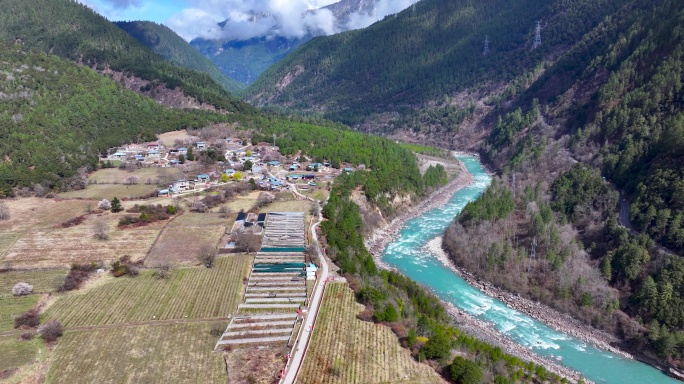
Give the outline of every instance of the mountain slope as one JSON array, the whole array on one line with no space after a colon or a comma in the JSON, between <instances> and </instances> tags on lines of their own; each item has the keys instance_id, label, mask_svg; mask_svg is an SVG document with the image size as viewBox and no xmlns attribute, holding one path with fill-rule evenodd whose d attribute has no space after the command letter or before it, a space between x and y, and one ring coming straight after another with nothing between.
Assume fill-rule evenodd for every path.
<instances>
[{"instance_id":1,"label":"mountain slope","mask_svg":"<svg viewBox=\"0 0 684 384\"><path fill-rule=\"evenodd\" d=\"M486 88L497 87L531 70L575 42L606 15L619 8L625 1L553 1L531 0L515 1L497 0L485 2L425 0L393 17L389 17L365 29L314 39L264 73L246 92L247 97L257 104L282 106L302 111L322 111L328 116L353 124L361 123L369 117L391 111L405 115L427 103L449 97L469 87ZM532 51L531 46L536 20L541 20L544 27L542 46ZM490 36L490 54L482 55L484 36Z\"/></svg>"},{"instance_id":2,"label":"mountain slope","mask_svg":"<svg viewBox=\"0 0 684 384\"><path fill-rule=\"evenodd\" d=\"M243 41L210 40L199 38L191 40L190 45L200 52L226 75L240 83L243 88L257 79L259 75L299 46L312 37L308 36L303 38L269 37L257 37Z\"/></svg>"},{"instance_id":3,"label":"mountain slope","mask_svg":"<svg viewBox=\"0 0 684 384\"><path fill-rule=\"evenodd\" d=\"M128 33L140 42L147 46L154 52L168 60L181 66L200 72L207 73L213 79L227 90L231 92L239 92L244 86L236 81L226 76L210 61L169 28L163 25L147 21L135 21L127 22L122 21L113 23Z\"/></svg>"},{"instance_id":4,"label":"mountain slope","mask_svg":"<svg viewBox=\"0 0 684 384\"><path fill-rule=\"evenodd\" d=\"M637 354L657 363L681 370L684 344L684 247L683 157L684 141L684 3L670 0L630 1L588 33L503 105L492 112L485 129L490 133L482 149L502 174L494 188L475 203L468 206L444 237L453 261L501 286L562 309L592 325L615 333ZM630 213L618 217L620 209ZM630 231L629 221L637 231Z\"/></svg>"},{"instance_id":5,"label":"mountain slope","mask_svg":"<svg viewBox=\"0 0 684 384\"><path fill-rule=\"evenodd\" d=\"M184 94L192 97L200 103L205 103L227 111L236 111L250 108L243 103L233 100L225 90L207 75L176 66L168 62L103 17L79 3L69 0L5 0L0 8L0 39L22 42L32 49L39 49L75 61L83 63L100 70L109 69L134 75L140 78L164 85L169 89L180 88Z\"/></svg>"},{"instance_id":6,"label":"mountain slope","mask_svg":"<svg viewBox=\"0 0 684 384\"><path fill-rule=\"evenodd\" d=\"M152 140L156 133L187 127L200 127L209 123L212 116L204 112L164 108L153 100L129 90L116 82L84 66L79 66L53 55L28 51L22 45L0 42L0 142L0 197L11 194L11 187L40 185L50 188L68 187L70 182L64 179L75 174L77 169L86 166L96 168L100 153L111 147L132 140Z\"/></svg>"}]
</instances>

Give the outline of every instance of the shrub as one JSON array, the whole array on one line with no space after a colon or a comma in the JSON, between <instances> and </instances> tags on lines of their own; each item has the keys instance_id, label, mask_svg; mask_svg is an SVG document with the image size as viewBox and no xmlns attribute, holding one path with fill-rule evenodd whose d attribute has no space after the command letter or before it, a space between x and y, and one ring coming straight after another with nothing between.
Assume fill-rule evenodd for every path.
<instances>
[{"instance_id":1,"label":"shrub","mask_svg":"<svg viewBox=\"0 0 684 384\"><path fill-rule=\"evenodd\" d=\"M18 282L13 286L12 291L12 295L17 296L28 295L32 293L33 287L31 284L24 282Z\"/></svg>"},{"instance_id":2,"label":"shrub","mask_svg":"<svg viewBox=\"0 0 684 384\"><path fill-rule=\"evenodd\" d=\"M82 215L68 220L60 224L63 228L67 228L79 225L85 221L85 215Z\"/></svg>"},{"instance_id":3,"label":"shrub","mask_svg":"<svg viewBox=\"0 0 684 384\"><path fill-rule=\"evenodd\" d=\"M85 280L87 280L90 274L91 273L103 267L102 264L94 263L88 264L73 264L69 272L62 283L57 289L59 291L69 291L73 290L78 289Z\"/></svg>"},{"instance_id":4,"label":"shrub","mask_svg":"<svg viewBox=\"0 0 684 384\"><path fill-rule=\"evenodd\" d=\"M100 201L99 201L97 205L98 209L105 210L109 210L112 208L112 204L111 203L108 199L104 199Z\"/></svg>"},{"instance_id":5,"label":"shrub","mask_svg":"<svg viewBox=\"0 0 684 384\"><path fill-rule=\"evenodd\" d=\"M154 272L154 276L160 279L166 279L170 277L171 267L171 265L167 262L163 262L159 264L158 269Z\"/></svg>"},{"instance_id":6,"label":"shrub","mask_svg":"<svg viewBox=\"0 0 684 384\"><path fill-rule=\"evenodd\" d=\"M137 213L141 214L137 217L127 215L119 220L119 226L122 226L139 223L150 223L162 220L166 220L170 218L170 215L174 214L177 212L176 208L170 205L166 206L165 207L159 204L155 205L139 205L137 204L127 210L128 213Z\"/></svg>"},{"instance_id":7,"label":"shrub","mask_svg":"<svg viewBox=\"0 0 684 384\"><path fill-rule=\"evenodd\" d=\"M25 341L32 340L34 339L35 335L35 333L31 331L27 331L29 332L25 332L21 333L20 338L20 339Z\"/></svg>"},{"instance_id":8,"label":"shrub","mask_svg":"<svg viewBox=\"0 0 684 384\"><path fill-rule=\"evenodd\" d=\"M38 310L33 308L18 316L14 320L14 328L18 328L23 327L33 328L38 326L40 321Z\"/></svg>"},{"instance_id":9,"label":"shrub","mask_svg":"<svg viewBox=\"0 0 684 384\"><path fill-rule=\"evenodd\" d=\"M216 324L213 324L210 330L210 334L213 336L218 337L222 335L225 328L222 324L218 323L214 323Z\"/></svg>"},{"instance_id":10,"label":"shrub","mask_svg":"<svg viewBox=\"0 0 684 384\"><path fill-rule=\"evenodd\" d=\"M129 255L124 255L119 260L112 263L111 268L111 273L116 277L120 277L126 275L133 276L137 276L139 273L139 267L143 262L132 262Z\"/></svg>"},{"instance_id":11,"label":"shrub","mask_svg":"<svg viewBox=\"0 0 684 384\"><path fill-rule=\"evenodd\" d=\"M61 324L58 320L49 320L38 329L38 333L40 334L44 341L49 342L53 342L57 340L57 338L61 337L63 333L63 328Z\"/></svg>"}]
</instances>

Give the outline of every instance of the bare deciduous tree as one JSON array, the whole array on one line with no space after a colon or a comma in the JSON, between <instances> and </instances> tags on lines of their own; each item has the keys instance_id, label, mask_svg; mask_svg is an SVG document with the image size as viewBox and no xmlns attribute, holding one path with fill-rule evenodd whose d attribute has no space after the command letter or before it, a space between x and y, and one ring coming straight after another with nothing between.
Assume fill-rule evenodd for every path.
<instances>
[{"instance_id":1,"label":"bare deciduous tree","mask_svg":"<svg viewBox=\"0 0 684 384\"><path fill-rule=\"evenodd\" d=\"M133 185L138 183L140 178L134 175L129 175L124 178L124 184L127 185Z\"/></svg>"},{"instance_id":2,"label":"bare deciduous tree","mask_svg":"<svg viewBox=\"0 0 684 384\"><path fill-rule=\"evenodd\" d=\"M249 253L256 252L260 249L261 245L262 238L258 235L248 234L241 234L236 242L236 249L241 252Z\"/></svg>"},{"instance_id":3,"label":"bare deciduous tree","mask_svg":"<svg viewBox=\"0 0 684 384\"><path fill-rule=\"evenodd\" d=\"M6 220L10 219L10 213L9 208L5 203L1 202L0 203L0 220Z\"/></svg>"},{"instance_id":4,"label":"bare deciduous tree","mask_svg":"<svg viewBox=\"0 0 684 384\"><path fill-rule=\"evenodd\" d=\"M213 247L205 246L200 249L200 251L198 255L198 259L202 264L208 268L212 268L215 262L217 250Z\"/></svg>"},{"instance_id":5,"label":"bare deciduous tree","mask_svg":"<svg viewBox=\"0 0 684 384\"><path fill-rule=\"evenodd\" d=\"M93 229L94 237L99 240L108 240L109 238L109 228L107 224L103 221L98 221L94 224Z\"/></svg>"}]
</instances>

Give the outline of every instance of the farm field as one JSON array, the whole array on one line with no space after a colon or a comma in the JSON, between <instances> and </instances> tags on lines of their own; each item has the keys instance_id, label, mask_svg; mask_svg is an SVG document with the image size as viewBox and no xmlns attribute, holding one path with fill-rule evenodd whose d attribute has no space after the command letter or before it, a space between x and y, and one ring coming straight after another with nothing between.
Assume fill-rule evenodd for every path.
<instances>
[{"instance_id":1,"label":"farm field","mask_svg":"<svg viewBox=\"0 0 684 384\"><path fill-rule=\"evenodd\" d=\"M150 325L80 331L67 331L59 341L51 357L51 363L44 383L226 383L225 367L222 354L212 352L217 337L210 335L211 323L186 323L176 324Z\"/></svg>"},{"instance_id":2,"label":"farm field","mask_svg":"<svg viewBox=\"0 0 684 384\"><path fill-rule=\"evenodd\" d=\"M18 271L0 272L0 295L11 294L12 287L18 282L26 282L33 285L33 293L45 293L53 291L55 288L55 281L66 276L67 272L64 268L64 270L40 270Z\"/></svg>"},{"instance_id":3,"label":"farm field","mask_svg":"<svg viewBox=\"0 0 684 384\"><path fill-rule=\"evenodd\" d=\"M75 291L65 294L54 302L45 313L45 319L57 319L66 327L86 326L172 319L193 319L225 317L235 311L244 291L243 278L248 275L254 257L243 255L217 258L215 267L210 269L199 267L174 269L168 279L159 279L153 276L153 271L144 271L137 277L122 277L110 280L85 291Z\"/></svg>"},{"instance_id":4,"label":"farm field","mask_svg":"<svg viewBox=\"0 0 684 384\"><path fill-rule=\"evenodd\" d=\"M107 168L98 170L88 176L89 186L104 184L122 184L127 176L135 176L139 178L139 184L144 184L151 178L154 184L161 179L173 180L184 177L179 168L145 167L147 168L139 168L132 171L129 171L116 168Z\"/></svg>"},{"instance_id":5,"label":"farm field","mask_svg":"<svg viewBox=\"0 0 684 384\"><path fill-rule=\"evenodd\" d=\"M10 331L14 329L14 318L32 308L38 301L40 295L13 296L11 293L0 295L0 332Z\"/></svg>"},{"instance_id":6,"label":"farm field","mask_svg":"<svg viewBox=\"0 0 684 384\"><path fill-rule=\"evenodd\" d=\"M35 362L40 356L38 355L39 351L45 351L44 343L38 338L28 341L22 341L17 339L16 334L12 336L0 336L0 351L2 351L2 357L0 360L0 372L7 369L16 368Z\"/></svg>"},{"instance_id":7,"label":"farm field","mask_svg":"<svg viewBox=\"0 0 684 384\"><path fill-rule=\"evenodd\" d=\"M333 384L414 383L444 383L443 379L429 366L415 362L409 352L401 347L396 337L388 327L358 320L356 316L361 310L360 305L356 303L353 293L345 283L331 283L327 287L309 348L298 380L299 384Z\"/></svg>"},{"instance_id":8,"label":"farm field","mask_svg":"<svg viewBox=\"0 0 684 384\"><path fill-rule=\"evenodd\" d=\"M121 199L124 198L136 198L148 195L158 189L160 188L155 184L149 185L143 183L134 185L112 184L92 184L84 189L65 192L59 194L60 197L99 200L106 198L110 200L114 197Z\"/></svg>"},{"instance_id":9,"label":"farm field","mask_svg":"<svg viewBox=\"0 0 684 384\"><path fill-rule=\"evenodd\" d=\"M169 147L175 146L174 145L175 140L199 140L199 137L188 134L187 130L183 129L184 130L173 131L160 134L157 135L158 140L160 140L164 146Z\"/></svg>"},{"instance_id":10,"label":"farm field","mask_svg":"<svg viewBox=\"0 0 684 384\"><path fill-rule=\"evenodd\" d=\"M145 261L146 265L154 267L162 262L170 262L174 264L197 264L197 257L202 247L215 247L225 232L229 220L220 218L218 213L197 213L187 212L173 219L163 230L159 238L154 245Z\"/></svg>"},{"instance_id":11,"label":"farm field","mask_svg":"<svg viewBox=\"0 0 684 384\"><path fill-rule=\"evenodd\" d=\"M22 235L6 253L3 259L4 264L9 262L15 268L33 268L64 267L74 263L94 262L115 260L124 255L129 255L134 260L143 259L166 222L158 222L143 227L128 229L116 229L116 224L122 215L113 215L109 214L102 217L89 217L82 224L67 228L53 227L34 229ZM98 220L104 220L110 227L110 239L105 241L96 240L93 236L93 227Z\"/></svg>"},{"instance_id":12,"label":"farm field","mask_svg":"<svg viewBox=\"0 0 684 384\"><path fill-rule=\"evenodd\" d=\"M316 200L325 201L329 195L329 191L325 189L314 189L306 191L300 190L300 193L305 196L310 197Z\"/></svg>"},{"instance_id":13,"label":"farm field","mask_svg":"<svg viewBox=\"0 0 684 384\"><path fill-rule=\"evenodd\" d=\"M57 225L72 218L82 215L87 207L94 204L90 201L69 200L38 198L28 198L8 199L4 201L10 212L11 219L0 221L0 233L4 234L17 233L21 233L34 228L49 228Z\"/></svg>"},{"instance_id":14,"label":"farm field","mask_svg":"<svg viewBox=\"0 0 684 384\"><path fill-rule=\"evenodd\" d=\"M243 196L237 196L235 200L227 204L227 206L230 210L234 212L245 211L249 211L255 204L257 200L258 196L260 192L252 192L247 195Z\"/></svg>"}]
</instances>

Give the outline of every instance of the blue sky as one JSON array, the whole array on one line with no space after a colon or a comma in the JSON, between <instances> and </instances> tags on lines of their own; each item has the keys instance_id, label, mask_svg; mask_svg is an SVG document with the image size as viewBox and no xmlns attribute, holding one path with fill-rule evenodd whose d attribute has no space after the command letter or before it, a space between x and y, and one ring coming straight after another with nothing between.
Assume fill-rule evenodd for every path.
<instances>
[{"instance_id":1,"label":"blue sky","mask_svg":"<svg viewBox=\"0 0 684 384\"><path fill-rule=\"evenodd\" d=\"M163 23L170 18L181 13L183 9L187 8L191 5L184 0L79 0L83 3L89 6L112 21L147 20Z\"/></svg>"}]
</instances>

